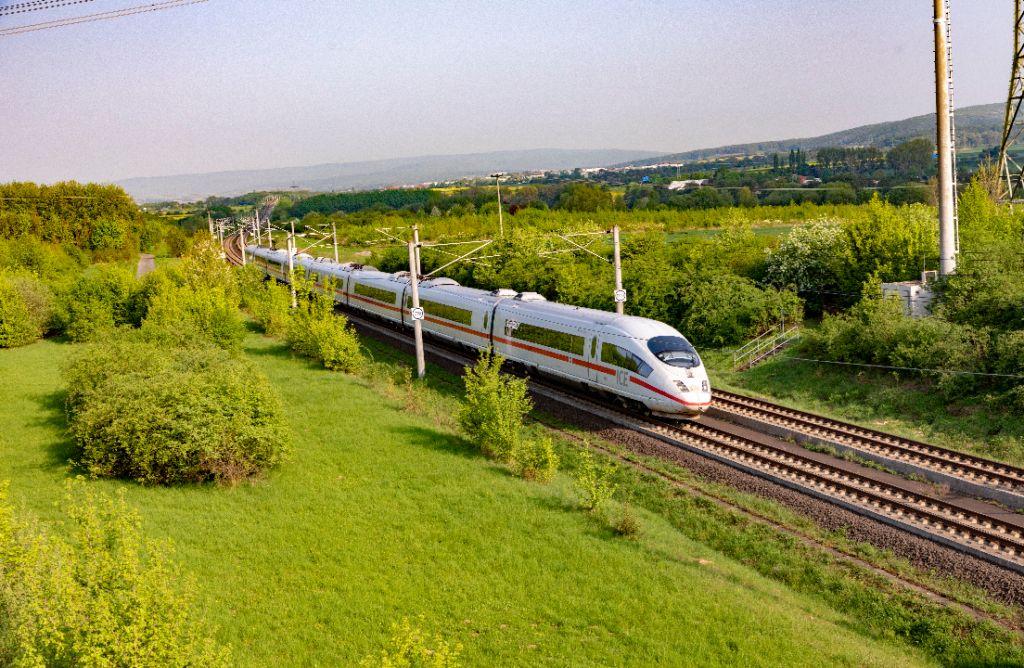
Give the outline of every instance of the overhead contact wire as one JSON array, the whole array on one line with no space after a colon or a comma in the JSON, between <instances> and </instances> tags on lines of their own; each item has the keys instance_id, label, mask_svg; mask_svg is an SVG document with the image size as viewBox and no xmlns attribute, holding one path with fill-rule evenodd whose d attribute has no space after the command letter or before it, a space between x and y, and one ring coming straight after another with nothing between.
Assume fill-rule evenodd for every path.
<instances>
[{"instance_id":1,"label":"overhead contact wire","mask_svg":"<svg viewBox=\"0 0 1024 668\"><path fill-rule=\"evenodd\" d=\"M173 8L208 2L210 0L193 0L186 2L179 0L172 0L167 2L130 8L97 14L17 27L6 29L0 29L0 36L6 36L78 24L98 21Z\"/></svg>"},{"instance_id":2,"label":"overhead contact wire","mask_svg":"<svg viewBox=\"0 0 1024 668\"><path fill-rule=\"evenodd\" d=\"M0 16L9 16L42 10L53 9L60 7L81 4L88 2L92 2L94 0L75 0L60 2L55 1L48 3L44 6L34 7L26 9L10 10L19 5L10 5L6 7L0 7Z\"/></svg>"}]
</instances>

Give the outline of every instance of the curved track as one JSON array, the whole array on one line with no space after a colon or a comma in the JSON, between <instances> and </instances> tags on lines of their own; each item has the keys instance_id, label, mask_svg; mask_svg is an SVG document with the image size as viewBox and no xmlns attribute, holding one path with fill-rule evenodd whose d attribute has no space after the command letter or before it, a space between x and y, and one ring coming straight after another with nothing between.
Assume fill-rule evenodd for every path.
<instances>
[{"instance_id":1,"label":"curved track","mask_svg":"<svg viewBox=\"0 0 1024 668\"><path fill-rule=\"evenodd\" d=\"M958 498L940 498L928 492L929 486L877 471L832 456L811 451L726 422L706 418L698 422L674 422L626 411L611 402L533 377L528 378L532 391L622 426L758 476L1009 569L1024 573L1024 516L999 511L995 506ZM998 485L1019 487L1017 470L938 448L735 395L715 391L720 410L762 416L765 420L784 421L792 428L825 433L834 439L860 440L880 449L952 469L954 461L966 475L987 479ZM393 338L411 339L410 335L348 311L346 315L366 329L377 330ZM472 364L475 360L464 352L430 343L424 346L433 354L463 365ZM236 234L225 239L225 252L231 262L242 263Z\"/></svg>"}]
</instances>

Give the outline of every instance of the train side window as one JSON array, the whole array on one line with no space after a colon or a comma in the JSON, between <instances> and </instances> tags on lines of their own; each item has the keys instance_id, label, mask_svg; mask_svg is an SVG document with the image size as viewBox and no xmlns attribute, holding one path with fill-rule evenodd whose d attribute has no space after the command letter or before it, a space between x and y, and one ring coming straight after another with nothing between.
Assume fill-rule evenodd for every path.
<instances>
[{"instance_id":1,"label":"train side window","mask_svg":"<svg viewBox=\"0 0 1024 668\"><path fill-rule=\"evenodd\" d=\"M424 309L426 314L457 322L468 326L471 325L472 317L472 312L468 310L423 299L419 299L419 306ZM406 303L407 309L412 309L412 295L406 297Z\"/></svg>"},{"instance_id":2,"label":"train side window","mask_svg":"<svg viewBox=\"0 0 1024 668\"><path fill-rule=\"evenodd\" d=\"M598 341L597 337L593 337L592 341L591 358L596 357L597 353L598 345Z\"/></svg>"},{"instance_id":3,"label":"train side window","mask_svg":"<svg viewBox=\"0 0 1024 668\"><path fill-rule=\"evenodd\" d=\"M623 348L606 342L602 345L601 360L608 364L631 371L646 378L650 375L652 368L640 358L631 352Z\"/></svg>"},{"instance_id":4,"label":"train side window","mask_svg":"<svg viewBox=\"0 0 1024 668\"><path fill-rule=\"evenodd\" d=\"M395 304L397 298L397 294L393 292L371 286L360 284L354 285L354 293L386 303Z\"/></svg>"},{"instance_id":5,"label":"train side window","mask_svg":"<svg viewBox=\"0 0 1024 668\"><path fill-rule=\"evenodd\" d=\"M528 341L580 356L584 356L584 338L559 331L521 323L511 333L512 338Z\"/></svg>"},{"instance_id":6,"label":"train side window","mask_svg":"<svg viewBox=\"0 0 1024 668\"><path fill-rule=\"evenodd\" d=\"M489 313L485 313L484 319L483 322L483 329L487 331L488 323Z\"/></svg>"}]
</instances>

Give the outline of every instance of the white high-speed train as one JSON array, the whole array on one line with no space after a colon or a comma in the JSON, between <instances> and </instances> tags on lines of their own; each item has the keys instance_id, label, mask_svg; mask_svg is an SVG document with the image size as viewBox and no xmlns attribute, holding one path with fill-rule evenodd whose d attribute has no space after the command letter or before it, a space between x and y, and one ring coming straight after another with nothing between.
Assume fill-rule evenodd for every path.
<instances>
[{"instance_id":1,"label":"white high-speed train","mask_svg":"<svg viewBox=\"0 0 1024 668\"><path fill-rule=\"evenodd\" d=\"M711 404L711 390L706 370L693 346L675 329L659 321L550 302L538 294L505 290L487 291L465 287L446 277L424 280L419 285L419 301L426 314L421 326L426 336L476 351L490 347L531 373L614 399L633 409L647 408L656 415L679 419L700 416ZM339 264L330 259L298 254L291 260L323 295L327 279L334 278L334 301L403 328L413 327L409 272L384 273L371 266L349 263ZM288 256L286 251L253 245L246 247L247 260L278 281L288 282Z\"/></svg>"}]
</instances>

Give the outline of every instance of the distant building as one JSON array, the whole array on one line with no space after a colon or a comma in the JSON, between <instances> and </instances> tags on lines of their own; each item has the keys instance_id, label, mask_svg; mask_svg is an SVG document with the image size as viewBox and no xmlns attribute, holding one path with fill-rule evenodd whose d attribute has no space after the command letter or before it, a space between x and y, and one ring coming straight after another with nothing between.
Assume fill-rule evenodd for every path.
<instances>
[{"instance_id":1,"label":"distant building","mask_svg":"<svg viewBox=\"0 0 1024 668\"><path fill-rule=\"evenodd\" d=\"M670 190L681 190L690 187L702 187L708 183L710 179L689 179L691 180L672 181L667 188Z\"/></svg>"}]
</instances>

